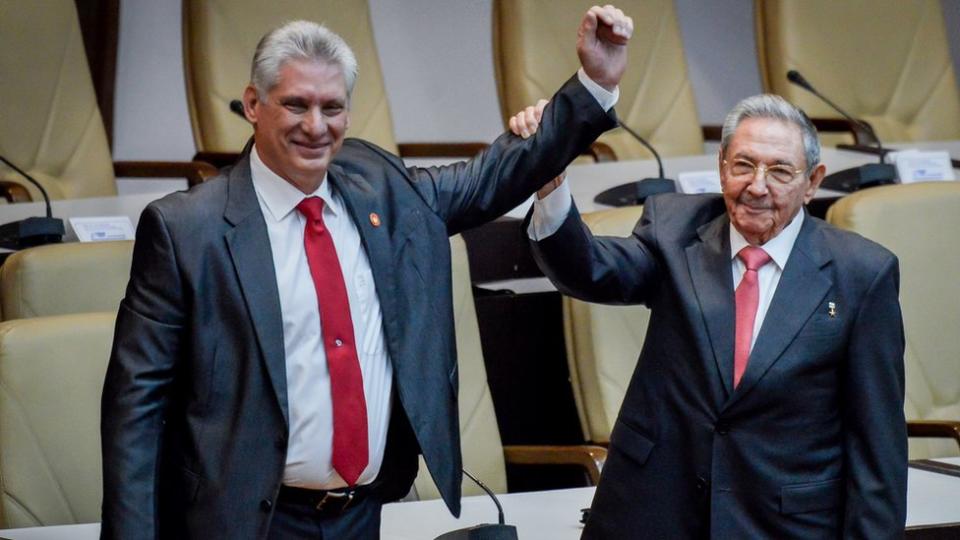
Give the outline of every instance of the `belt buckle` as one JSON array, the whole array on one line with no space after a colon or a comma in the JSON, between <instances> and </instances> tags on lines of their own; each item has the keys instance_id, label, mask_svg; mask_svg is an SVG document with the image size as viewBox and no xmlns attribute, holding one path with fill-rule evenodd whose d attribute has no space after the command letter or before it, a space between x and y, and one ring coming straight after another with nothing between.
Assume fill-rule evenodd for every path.
<instances>
[{"instance_id":1,"label":"belt buckle","mask_svg":"<svg viewBox=\"0 0 960 540\"><path fill-rule=\"evenodd\" d=\"M321 500L316 504L316 510L322 512L326 510L333 512L334 508L328 508L328 506L332 506L336 503L340 503L341 505L335 512L339 514L345 511L353 501L355 493L352 489L345 492L341 492L327 491Z\"/></svg>"}]
</instances>

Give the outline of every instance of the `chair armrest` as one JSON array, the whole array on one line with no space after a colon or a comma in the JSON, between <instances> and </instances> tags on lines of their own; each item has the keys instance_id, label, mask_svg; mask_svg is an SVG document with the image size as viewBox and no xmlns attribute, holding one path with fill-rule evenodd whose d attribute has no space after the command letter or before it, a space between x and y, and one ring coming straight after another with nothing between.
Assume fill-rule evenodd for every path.
<instances>
[{"instance_id":1,"label":"chair armrest","mask_svg":"<svg viewBox=\"0 0 960 540\"><path fill-rule=\"evenodd\" d=\"M240 157L240 152L226 152L202 151L196 153L193 158L193 161L208 163L218 169L234 164Z\"/></svg>"},{"instance_id":2,"label":"chair armrest","mask_svg":"<svg viewBox=\"0 0 960 540\"><path fill-rule=\"evenodd\" d=\"M908 433L908 437L929 438L953 438L960 447L960 421L936 420L912 420L907 422Z\"/></svg>"},{"instance_id":3,"label":"chair armrest","mask_svg":"<svg viewBox=\"0 0 960 540\"><path fill-rule=\"evenodd\" d=\"M18 183L9 181L0 181L0 195L9 203L29 202L33 201L32 197L25 187Z\"/></svg>"},{"instance_id":4,"label":"chair armrest","mask_svg":"<svg viewBox=\"0 0 960 540\"><path fill-rule=\"evenodd\" d=\"M505 460L509 464L534 465L577 465L582 467L588 475L592 485L596 485L607 456L607 450L601 447L588 445L570 446L547 446L511 445L503 447Z\"/></svg>"},{"instance_id":5,"label":"chair armrest","mask_svg":"<svg viewBox=\"0 0 960 540\"><path fill-rule=\"evenodd\" d=\"M124 161L114 163L114 172L117 177L146 178L174 178L181 177L187 179L188 185L193 186L201 183L207 179L218 174L217 168L208 163L196 161L184 162Z\"/></svg>"},{"instance_id":6,"label":"chair armrest","mask_svg":"<svg viewBox=\"0 0 960 540\"><path fill-rule=\"evenodd\" d=\"M608 145L599 141L591 144L590 148L583 153L592 157L596 163L607 162L614 162L619 160L614 150Z\"/></svg>"}]
</instances>

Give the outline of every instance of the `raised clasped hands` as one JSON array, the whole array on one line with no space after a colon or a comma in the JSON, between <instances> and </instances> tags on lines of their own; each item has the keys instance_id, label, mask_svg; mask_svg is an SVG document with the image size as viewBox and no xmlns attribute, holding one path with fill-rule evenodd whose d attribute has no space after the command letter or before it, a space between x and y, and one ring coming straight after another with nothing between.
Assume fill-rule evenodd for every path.
<instances>
[{"instance_id":1,"label":"raised clasped hands","mask_svg":"<svg viewBox=\"0 0 960 540\"><path fill-rule=\"evenodd\" d=\"M587 76L608 91L613 91L619 83L626 68L627 60L627 45L633 31L633 20L619 9L609 4L602 7L594 6L587 11L578 29L577 52L582 66Z\"/></svg>"}]
</instances>

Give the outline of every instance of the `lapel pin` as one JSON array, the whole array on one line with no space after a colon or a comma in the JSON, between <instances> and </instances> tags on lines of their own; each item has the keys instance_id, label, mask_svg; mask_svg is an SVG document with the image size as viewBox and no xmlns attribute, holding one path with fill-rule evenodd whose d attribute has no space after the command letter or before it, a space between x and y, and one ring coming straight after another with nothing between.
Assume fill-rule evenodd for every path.
<instances>
[{"instance_id":1,"label":"lapel pin","mask_svg":"<svg viewBox=\"0 0 960 540\"><path fill-rule=\"evenodd\" d=\"M837 313L836 308L836 304L833 302L828 302L828 313L829 317L834 318L836 317Z\"/></svg>"},{"instance_id":2,"label":"lapel pin","mask_svg":"<svg viewBox=\"0 0 960 540\"><path fill-rule=\"evenodd\" d=\"M381 221L380 217L377 213L373 212L369 214L369 218L371 223L374 227L378 227L381 225Z\"/></svg>"}]
</instances>

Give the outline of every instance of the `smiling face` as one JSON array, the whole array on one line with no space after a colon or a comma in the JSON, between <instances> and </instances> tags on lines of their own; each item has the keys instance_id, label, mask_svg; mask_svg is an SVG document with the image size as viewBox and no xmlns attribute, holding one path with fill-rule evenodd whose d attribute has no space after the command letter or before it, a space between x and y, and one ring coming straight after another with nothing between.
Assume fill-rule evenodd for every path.
<instances>
[{"instance_id":1,"label":"smiling face","mask_svg":"<svg viewBox=\"0 0 960 540\"><path fill-rule=\"evenodd\" d=\"M751 244L762 245L782 231L813 196L824 176L825 168L821 163L810 172L805 161L801 129L795 125L778 119L762 118L749 118L742 121L736 129L725 151L720 153L720 172L723 195L731 223ZM779 182L762 171L736 175L732 165L738 160L746 160L758 166L763 165L767 168L779 165L802 171L786 183Z\"/></svg>"},{"instance_id":2,"label":"smiling face","mask_svg":"<svg viewBox=\"0 0 960 540\"><path fill-rule=\"evenodd\" d=\"M303 192L309 194L318 188L331 161L341 147L349 124L348 97L343 70L336 64L322 61L300 60L288 60L282 64L275 84L262 101L253 86L247 86L244 95L244 109L246 117L254 126L254 134L257 151L265 165Z\"/></svg>"}]
</instances>

